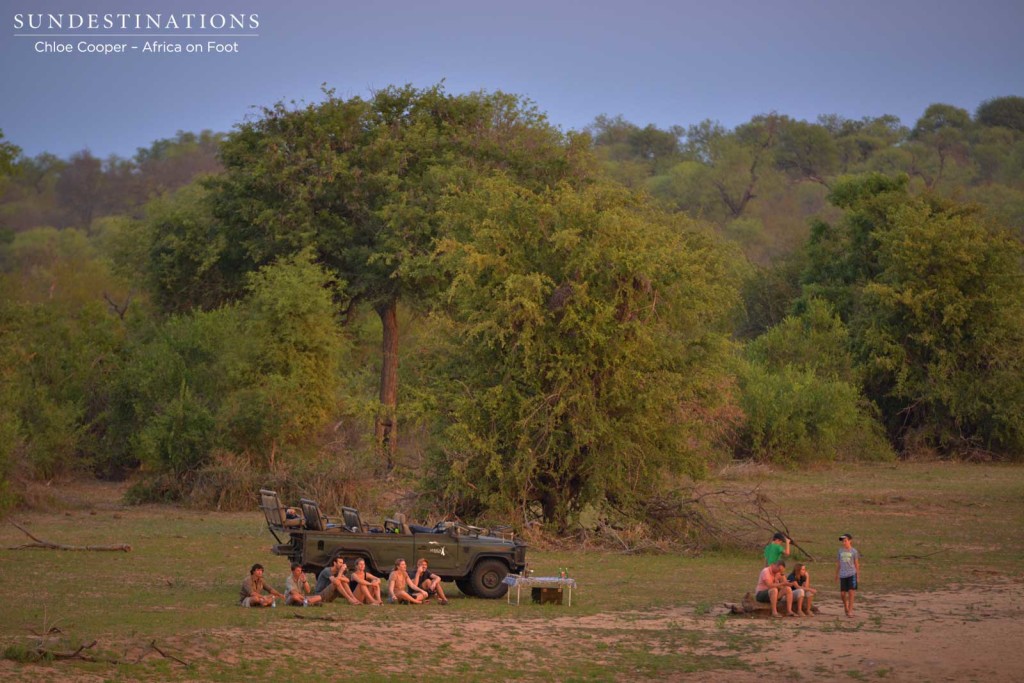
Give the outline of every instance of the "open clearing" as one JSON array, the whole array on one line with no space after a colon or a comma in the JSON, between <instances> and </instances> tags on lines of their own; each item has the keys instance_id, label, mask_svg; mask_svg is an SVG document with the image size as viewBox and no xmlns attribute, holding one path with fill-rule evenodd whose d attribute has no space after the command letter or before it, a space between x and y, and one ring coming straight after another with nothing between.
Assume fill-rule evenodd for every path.
<instances>
[{"instance_id":1,"label":"open clearing","mask_svg":"<svg viewBox=\"0 0 1024 683\"><path fill-rule=\"evenodd\" d=\"M316 609L244 610L234 606L238 585L252 562L263 562L273 585L283 584L285 561L268 554L269 538L259 513L207 513L166 506L121 507L115 486L74 485L57 492L62 508L46 513L15 513L11 518L45 539L72 544L131 543L130 553L0 550L0 589L9 598L0 613L0 648L70 651L95 639L91 663L77 660L33 663L0 659L0 677L6 681L71 680L465 680L785 680L1014 681L1024 672L1024 467L930 463L880 466L837 466L811 471L733 473L723 484L759 487L777 501L794 537L817 561L808 563L822 612L814 618L773 619L726 615L723 602L736 602L753 587L761 563L759 551L637 556L605 552L530 552L530 564L542 575L567 565L580 583L571 608L462 598L455 589L451 606L359 608L335 604ZM845 618L832 577L835 536L849 530L865 559L855 618ZM0 547L15 546L28 540L10 524L0 524Z\"/></svg>"}]
</instances>

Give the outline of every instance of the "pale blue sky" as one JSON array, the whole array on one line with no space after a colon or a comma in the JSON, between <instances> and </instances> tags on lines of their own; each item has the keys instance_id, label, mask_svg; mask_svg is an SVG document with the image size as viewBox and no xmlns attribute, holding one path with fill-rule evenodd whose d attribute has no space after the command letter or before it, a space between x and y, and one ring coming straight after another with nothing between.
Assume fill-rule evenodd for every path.
<instances>
[{"instance_id":1,"label":"pale blue sky","mask_svg":"<svg viewBox=\"0 0 1024 683\"><path fill-rule=\"evenodd\" d=\"M445 78L449 91L502 90L527 95L561 128L582 128L600 114L620 115L639 124L688 125L709 118L731 127L769 110L812 121L822 112L854 118L894 113L911 126L930 102L950 103L973 111L981 101L997 96L1024 95L1024 0L827 0L589 1L392 0L388 1L152 0L0 0L0 130L30 156L46 150L64 156L86 147L98 156L134 154L136 149L181 130L228 130L259 106L281 100L317 100L322 82L346 96L366 95L371 89L410 82L423 87ZM34 38L16 37L13 18L19 12L97 12L258 12L260 37L241 39L238 55L40 54L33 51ZM141 45L141 37L120 40Z\"/></svg>"}]
</instances>

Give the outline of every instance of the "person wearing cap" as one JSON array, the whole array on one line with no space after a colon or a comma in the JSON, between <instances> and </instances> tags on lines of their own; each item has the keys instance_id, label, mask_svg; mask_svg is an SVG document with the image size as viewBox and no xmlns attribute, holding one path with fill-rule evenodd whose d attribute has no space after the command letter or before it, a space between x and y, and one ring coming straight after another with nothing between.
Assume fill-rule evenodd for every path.
<instances>
[{"instance_id":1,"label":"person wearing cap","mask_svg":"<svg viewBox=\"0 0 1024 683\"><path fill-rule=\"evenodd\" d=\"M852 545L852 535L845 533L838 538L842 544L837 553L836 578L840 585L840 590L845 612L848 617L853 617L855 595L858 588L858 582L860 569L859 552Z\"/></svg>"},{"instance_id":2,"label":"person wearing cap","mask_svg":"<svg viewBox=\"0 0 1024 683\"><path fill-rule=\"evenodd\" d=\"M284 599L284 595L264 583L263 576L264 569L262 565L257 563L251 567L249 576L243 581L240 591L239 604L244 607L270 607L275 606L275 598ZM270 594L262 595L264 589Z\"/></svg>"},{"instance_id":3,"label":"person wearing cap","mask_svg":"<svg viewBox=\"0 0 1024 683\"><path fill-rule=\"evenodd\" d=\"M764 549L765 567L775 564L779 559L790 556L790 551L791 539L781 532L776 532L773 536L771 541Z\"/></svg>"}]
</instances>

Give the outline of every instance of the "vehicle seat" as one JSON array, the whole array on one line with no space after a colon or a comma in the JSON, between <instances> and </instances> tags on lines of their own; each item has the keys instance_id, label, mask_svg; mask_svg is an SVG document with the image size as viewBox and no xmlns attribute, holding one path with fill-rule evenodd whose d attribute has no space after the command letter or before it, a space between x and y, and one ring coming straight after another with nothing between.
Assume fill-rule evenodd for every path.
<instances>
[{"instance_id":1,"label":"vehicle seat","mask_svg":"<svg viewBox=\"0 0 1024 683\"><path fill-rule=\"evenodd\" d=\"M300 499L300 503L307 528L314 531L325 531L331 529L344 529L342 525L331 523L329 518L325 517L321 512L318 503L309 499Z\"/></svg>"},{"instance_id":2,"label":"vehicle seat","mask_svg":"<svg viewBox=\"0 0 1024 683\"><path fill-rule=\"evenodd\" d=\"M260 506L264 513L268 524L272 528L301 528L304 522L303 518L300 514L294 517L288 517L288 511L281 502L278 493L272 490L260 489L260 498L261 502Z\"/></svg>"}]
</instances>

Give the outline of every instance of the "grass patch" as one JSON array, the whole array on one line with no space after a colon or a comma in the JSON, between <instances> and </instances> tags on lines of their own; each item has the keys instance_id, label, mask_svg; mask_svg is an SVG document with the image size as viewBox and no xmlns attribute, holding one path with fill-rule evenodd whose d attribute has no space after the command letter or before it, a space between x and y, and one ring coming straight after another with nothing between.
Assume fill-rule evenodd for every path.
<instances>
[{"instance_id":1,"label":"grass patch","mask_svg":"<svg viewBox=\"0 0 1024 683\"><path fill-rule=\"evenodd\" d=\"M698 557L679 555L625 555L603 552L529 552L529 564L541 575L568 566L579 584L570 607L466 598L450 583L451 606L361 608L332 604L308 613L337 617L329 622L294 619L295 609L247 610L236 607L238 587L253 562L263 563L272 586L283 588L287 562L268 553L272 541L259 513L210 513L163 506L110 509L84 507L64 512L15 516L35 535L71 545L131 543L132 553L0 550L0 592L14 596L33 586L33 600L8 600L0 614L0 646L9 680L91 676L111 680L284 680L309 678L309 671L329 672L332 679L453 681L473 679L547 681L675 677L686 672L746 669L745 660L788 632L786 625L734 620L716 613L723 601L735 602L754 587L761 562L759 549L707 553ZM1020 528L1024 528L1024 468L1012 465L903 464L843 465L800 471L757 470L739 485L757 487L778 506L796 541L815 559L807 564L819 592L818 604L839 602L832 581L838 533L851 532L864 561L858 609L879 592L926 589L976 576L1016 575L1024 562ZM120 662L34 661L36 635L58 627L62 643L97 641L104 657ZM826 632L854 632L866 623L819 620L814 627ZM0 525L0 547L20 545L26 539L10 525ZM189 663L188 667L153 652L153 643ZM396 651L388 644L397 637L410 645ZM869 617L868 627L881 629L881 617ZM890 670L874 669L871 678L886 678Z\"/></svg>"}]
</instances>

